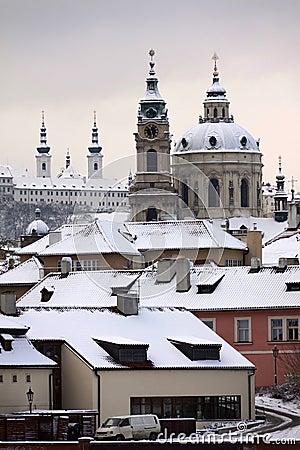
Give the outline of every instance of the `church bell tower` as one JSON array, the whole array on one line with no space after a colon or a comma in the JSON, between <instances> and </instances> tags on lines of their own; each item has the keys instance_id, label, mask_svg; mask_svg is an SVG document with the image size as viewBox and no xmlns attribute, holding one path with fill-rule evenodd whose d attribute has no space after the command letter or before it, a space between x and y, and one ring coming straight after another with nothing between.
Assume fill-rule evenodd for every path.
<instances>
[{"instance_id":1,"label":"church bell tower","mask_svg":"<svg viewBox=\"0 0 300 450\"><path fill-rule=\"evenodd\" d=\"M37 177L51 177L51 155L49 155L50 148L47 144L47 135L44 117L44 111L42 111L42 122L40 132L40 144L37 148L36 163L36 173Z\"/></svg>"},{"instance_id":2,"label":"church bell tower","mask_svg":"<svg viewBox=\"0 0 300 450\"><path fill-rule=\"evenodd\" d=\"M154 50L150 50L150 68L149 75L146 80L146 92L144 97L140 100L137 121L137 131L134 135L136 144L137 170L135 178L131 184L130 189L129 201L131 209L131 221L150 221L172 219L176 218L177 204L178 197L175 193L172 183L170 171L170 146L171 142L169 128L169 122L167 114L166 103L161 96L158 89L158 80L156 76L154 68L155 64L153 58L155 53Z\"/></svg>"}]
</instances>

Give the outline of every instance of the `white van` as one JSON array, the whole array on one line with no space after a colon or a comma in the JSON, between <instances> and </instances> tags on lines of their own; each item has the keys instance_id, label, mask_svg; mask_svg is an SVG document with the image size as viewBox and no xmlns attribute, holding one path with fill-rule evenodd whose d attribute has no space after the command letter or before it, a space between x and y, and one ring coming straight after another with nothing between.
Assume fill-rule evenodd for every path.
<instances>
[{"instance_id":1,"label":"white van","mask_svg":"<svg viewBox=\"0 0 300 450\"><path fill-rule=\"evenodd\" d=\"M137 415L113 417L109 418L96 430L95 439L100 440L136 440L143 439L156 440L157 437L161 430L159 419L156 415L149 414L145 415Z\"/></svg>"}]
</instances>

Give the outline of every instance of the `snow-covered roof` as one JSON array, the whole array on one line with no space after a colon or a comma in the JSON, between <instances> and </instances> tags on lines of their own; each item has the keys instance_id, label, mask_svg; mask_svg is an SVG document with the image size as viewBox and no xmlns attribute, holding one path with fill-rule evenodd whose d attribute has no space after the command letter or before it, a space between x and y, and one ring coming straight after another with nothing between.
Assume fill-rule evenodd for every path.
<instances>
[{"instance_id":1,"label":"snow-covered roof","mask_svg":"<svg viewBox=\"0 0 300 450\"><path fill-rule=\"evenodd\" d=\"M227 233L212 221L206 220L183 220L183 221L149 222L132 222L124 224L132 236L136 236L135 245L138 250L157 249L181 249L179 248L190 249L217 248L228 248L242 250L246 250L246 244L240 241Z\"/></svg>"},{"instance_id":2,"label":"snow-covered roof","mask_svg":"<svg viewBox=\"0 0 300 450\"><path fill-rule=\"evenodd\" d=\"M254 230L254 224L256 224L257 230L262 231L263 234L262 239L264 243L283 231L287 226L287 221L283 222L278 222L273 218L266 218L250 216L248 217L233 217L228 219L229 223L229 230L239 230L243 228L250 230ZM214 219L213 222L215 225L224 226L224 219Z\"/></svg>"},{"instance_id":3,"label":"snow-covered roof","mask_svg":"<svg viewBox=\"0 0 300 450\"><path fill-rule=\"evenodd\" d=\"M34 307L75 308L106 307L117 306L117 297L112 294L112 290L116 288L126 287L130 288L140 275L140 272L136 271L96 270L98 271L80 272L71 272L67 277L63 278L60 273L52 274L47 275L43 280L19 299L18 306L23 307ZM54 291L48 302L41 302L41 291L43 288Z\"/></svg>"},{"instance_id":4,"label":"snow-covered roof","mask_svg":"<svg viewBox=\"0 0 300 450\"><path fill-rule=\"evenodd\" d=\"M189 310L209 311L218 310L262 309L275 308L300 308L300 296L298 291L287 291L286 283L289 279L294 280L300 273L300 266L288 266L284 272L277 271L275 267L262 267L258 273L251 273L250 268L246 266L238 267L197 266L191 269L191 287L188 292L176 292L176 276L168 283L156 283L157 272L155 268L138 271L101 270L88 272L73 272L63 279L60 274L50 274L20 298L17 304L18 307L55 308L86 308L117 307L117 296L112 294L115 287L122 287L139 293L139 298L141 306L158 307L183 307ZM44 288L55 291L48 302L41 302L41 296L40 291ZM198 284L214 284L213 293L198 293ZM211 283L212 278L220 282Z\"/></svg>"},{"instance_id":5,"label":"snow-covered roof","mask_svg":"<svg viewBox=\"0 0 300 450\"><path fill-rule=\"evenodd\" d=\"M25 326L21 319L17 321L15 317L8 318L0 314L0 333L4 339L11 341L11 350L4 350L0 342L0 368L8 367L12 366L17 367L51 367L56 365L56 363L37 351L25 335L28 331L28 326Z\"/></svg>"},{"instance_id":6,"label":"snow-covered roof","mask_svg":"<svg viewBox=\"0 0 300 450\"><path fill-rule=\"evenodd\" d=\"M10 166L0 165L0 178L11 178L13 177L12 172L12 168Z\"/></svg>"},{"instance_id":7,"label":"snow-covered roof","mask_svg":"<svg viewBox=\"0 0 300 450\"><path fill-rule=\"evenodd\" d=\"M66 179L79 179L83 180L83 178L81 176L72 165L71 165L64 169L62 171L60 175L59 173L59 178Z\"/></svg>"},{"instance_id":8,"label":"snow-covered roof","mask_svg":"<svg viewBox=\"0 0 300 450\"><path fill-rule=\"evenodd\" d=\"M114 253L123 254L140 255L135 246L126 236L127 231L123 224L119 224L112 221L104 221L96 220L76 233L46 248L39 253L40 257L52 255L69 255L92 254L103 254Z\"/></svg>"},{"instance_id":9,"label":"snow-covered roof","mask_svg":"<svg viewBox=\"0 0 300 450\"><path fill-rule=\"evenodd\" d=\"M279 258L300 258L300 230L294 230L292 231L288 230L275 237L275 238L266 243L263 249L263 264L278 264Z\"/></svg>"},{"instance_id":10,"label":"snow-covered roof","mask_svg":"<svg viewBox=\"0 0 300 450\"><path fill-rule=\"evenodd\" d=\"M135 341L139 340L149 345L147 356L151 362L153 368L220 369L232 369L236 368L253 369L254 367L248 360L216 334L192 314L186 311L174 309L141 308L138 315L126 317L120 314L112 312L106 309L86 310L67 310L63 311L47 310L34 311L30 309L22 312L15 320L25 322L30 326L28 337L33 340L62 339L94 369L123 369L127 366L116 361L93 339L101 332L101 337L116 335L122 338ZM216 360L206 360L192 361L168 341L167 337L173 334L175 329L178 336L184 336L188 333L197 338L216 342L222 345L220 361Z\"/></svg>"},{"instance_id":11,"label":"snow-covered roof","mask_svg":"<svg viewBox=\"0 0 300 450\"><path fill-rule=\"evenodd\" d=\"M49 245L51 238L51 233L26 246L15 251L16 255L30 254L35 255L49 247ZM55 232L61 233L61 238L62 240L67 238L78 232L80 229L84 229L88 224L71 224L69 225L64 225L58 228Z\"/></svg>"},{"instance_id":12,"label":"snow-covered roof","mask_svg":"<svg viewBox=\"0 0 300 450\"><path fill-rule=\"evenodd\" d=\"M33 189L48 189L71 190L69 189L78 190L88 190L105 191L109 190L114 191L126 191L128 188L116 179L89 179L86 181L80 176L71 177L72 171L66 173L66 176L52 177L54 178L44 177L14 177L13 182L16 189L32 188Z\"/></svg>"},{"instance_id":13,"label":"snow-covered roof","mask_svg":"<svg viewBox=\"0 0 300 450\"><path fill-rule=\"evenodd\" d=\"M0 351L0 368L11 367L51 367L56 366L55 362L38 352L29 340L24 336L20 336L14 338L12 342L12 348L9 352L2 349L0 344L1 353Z\"/></svg>"},{"instance_id":14,"label":"snow-covered roof","mask_svg":"<svg viewBox=\"0 0 300 450\"><path fill-rule=\"evenodd\" d=\"M38 282L44 275L43 266L37 258L33 257L18 265L12 269L7 271L0 275L0 286L11 285L17 285L34 284Z\"/></svg>"}]
</instances>

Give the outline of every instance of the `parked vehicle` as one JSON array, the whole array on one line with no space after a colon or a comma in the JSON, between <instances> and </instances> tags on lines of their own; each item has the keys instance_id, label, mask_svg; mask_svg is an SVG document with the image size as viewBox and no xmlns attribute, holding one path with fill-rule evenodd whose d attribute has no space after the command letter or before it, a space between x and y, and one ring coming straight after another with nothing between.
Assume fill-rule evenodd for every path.
<instances>
[{"instance_id":1,"label":"parked vehicle","mask_svg":"<svg viewBox=\"0 0 300 450\"><path fill-rule=\"evenodd\" d=\"M113 417L109 418L96 430L95 439L100 440L138 440L143 439L156 440L157 437L161 430L160 423L158 417L155 415L147 414L149 415L137 415Z\"/></svg>"}]
</instances>

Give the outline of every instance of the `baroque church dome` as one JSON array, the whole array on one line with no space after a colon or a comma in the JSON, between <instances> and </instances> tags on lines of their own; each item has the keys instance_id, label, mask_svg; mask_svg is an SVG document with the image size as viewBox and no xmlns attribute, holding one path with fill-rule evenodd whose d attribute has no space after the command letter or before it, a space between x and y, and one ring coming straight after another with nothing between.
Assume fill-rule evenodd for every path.
<instances>
[{"instance_id":1,"label":"baroque church dome","mask_svg":"<svg viewBox=\"0 0 300 450\"><path fill-rule=\"evenodd\" d=\"M257 141L253 138L249 132L239 125L233 122L227 122L221 121L219 122L206 122L200 123L186 131L182 137L177 143L175 147L175 152L189 152L216 151L250 151L260 152Z\"/></svg>"},{"instance_id":2,"label":"baroque church dome","mask_svg":"<svg viewBox=\"0 0 300 450\"><path fill-rule=\"evenodd\" d=\"M26 229L26 235L31 236L43 236L48 234L49 232L49 228L46 223L42 220L41 219L41 213L39 208L37 208L35 212L35 220L34 220L30 223Z\"/></svg>"},{"instance_id":3,"label":"baroque church dome","mask_svg":"<svg viewBox=\"0 0 300 450\"><path fill-rule=\"evenodd\" d=\"M220 85L219 78L219 73L216 64L218 58L216 54L212 57L215 61L212 84L206 91L207 96L204 101L204 117L200 116L198 125L194 126L185 132L181 139L177 143L174 150L175 153L180 152L227 151L242 151L259 152L259 143L253 138L249 132L234 122L233 116L229 114L229 102L226 96L226 90Z\"/></svg>"},{"instance_id":4,"label":"baroque church dome","mask_svg":"<svg viewBox=\"0 0 300 450\"><path fill-rule=\"evenodd\" d=\"M187 215L187 207L198 218L215 218L241 216L261 216L262 155L259 146L259 142L246 129L235 123L229 108L230 103L226 95L226 91L220 84L217 63L218 57L215 53L212 58L214 62L213 80L212 84L206 91L206 96L203 103L203 116L199 116L199 123L186 131L176 144L173 154L173 177L175 187L185 205L180 213L183 218Z\"/></svg>"}]
</instances>

